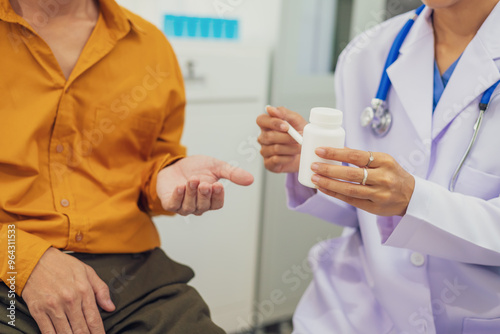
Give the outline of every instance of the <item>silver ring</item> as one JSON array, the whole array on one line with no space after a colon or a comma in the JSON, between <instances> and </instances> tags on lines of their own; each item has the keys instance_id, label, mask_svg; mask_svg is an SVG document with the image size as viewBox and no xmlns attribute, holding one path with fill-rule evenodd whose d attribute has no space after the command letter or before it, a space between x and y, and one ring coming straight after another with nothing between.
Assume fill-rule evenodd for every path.
<instances>
[{"instance_id":1,"label":"silver ring","mask_svg":"<svg viewBox=\"0 0 500 334\"><path fill-rule=\"evenodd\" d=\"M370 157L368 162L365 167L367 167L367 169L374 160L374 157L372 152L370 151L367 152L370 153Z\"/></svg>"},{"instance_id":2,"label":"silver ring","mask_svg":"<svg viewBox=\"0 0 500 334\"><path fill-rule=\"evenodd\" d=\"M363 168L364 174L364 176L362 181L361 183L364 187L366 184L366 183L368 176L368 172L367 167L365 167Z\"/></svg>"}]
</instances>

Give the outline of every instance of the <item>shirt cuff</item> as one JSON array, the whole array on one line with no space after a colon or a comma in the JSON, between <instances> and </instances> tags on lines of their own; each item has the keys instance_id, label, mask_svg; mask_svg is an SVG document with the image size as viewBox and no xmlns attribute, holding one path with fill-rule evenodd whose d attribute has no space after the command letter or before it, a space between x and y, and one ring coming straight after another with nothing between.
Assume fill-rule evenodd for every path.
<instances>
[{"instance_id":1,"label":"shirt cuff","mask_svg":"<svg viewBox=\"0 0 500 334\"><path fill-rule=\"evenodd\" d=\"M15 283L15 293L20 297L27 281L36 265L47 249L51 247L51 243L39 237L19 229L15 229L15 239L13 252L9 254L9 250L6 246L0 253L3 260L1 262L0 278L6 285L10 287L11 283ZM8 223L5 223L1 230L0 239L2 245L8 245L7 237ZM12 253L15 257L12 264L7 261Z\"/></svg>"},{"instance_id":2,"label":"shirt cuff","mask_svg":"<svg viewBox=\"0 0 500 334\"><path fill-rule=\"evenodd\" d=\"M146 187L147 191L147 207L150 212L154 215L174 215L174 213L164 210L159 197L157 193L157 185L158 173L163 169L169 166L179 160L185 158L185 155L179 155L173 156L169 154L163 159L158 160L153 169L152 175L150 176L149 183Z\"/></svg>"}]
</instances>

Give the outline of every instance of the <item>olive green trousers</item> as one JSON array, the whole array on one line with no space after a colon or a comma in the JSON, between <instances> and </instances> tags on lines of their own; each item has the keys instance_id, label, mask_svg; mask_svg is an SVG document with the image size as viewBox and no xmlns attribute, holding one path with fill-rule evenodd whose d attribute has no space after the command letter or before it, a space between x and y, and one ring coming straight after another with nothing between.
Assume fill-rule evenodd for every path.
<instances>
[{"instance_id":1,"label":"olive green trousers","mask_svg":"<svg viewBox=\"0 0 500 334\"><path fill-rule=\"evenodd\" d=\"M101 255L77 253L71 254L94 269L99 276L109 287L112 300L116 306L116 310L110 313L100 310L106 333L194 334L224 334L225 332L211 321L208 307L195 289L186 284L194 277L193 271L188 267L175 262L167 257L163 251L158 248L148 252L136 254L107 254ZM15 312L15 327L10 325L9 312L10 299L7 294L9 290L4 283L0 281L0 334L17 334L22 333L31 334L40 332L25 303L22 298L16 295Z\"/></svg>"}]
</instances>

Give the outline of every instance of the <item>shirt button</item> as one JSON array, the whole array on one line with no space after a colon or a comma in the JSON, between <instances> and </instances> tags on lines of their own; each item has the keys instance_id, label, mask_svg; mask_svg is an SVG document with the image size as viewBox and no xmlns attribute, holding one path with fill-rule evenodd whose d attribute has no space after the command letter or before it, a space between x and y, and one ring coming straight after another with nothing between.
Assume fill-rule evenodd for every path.
<instances>
[{"instance_id":1,"label":"shirt button","mask_svg":"<svg viewBox=\"0 0 500 334\"><path fill-rule=\"evenodd\" d=\"M425 256L420 253L416 252L415 252L411 254L410 260L413 265L417 267L420 267L424 265L425 263Z\"/></svg>"},{"instance_id":2,"label":"shirt button","mask_svg":"<svg viewBox=\"0 0 500 334\"><path fill-rule=\"evenodd\" d=\"M62 144L58 144L56 147L57 154L58 153L62 153L64 149L64 146Z\"/></svg>"},{"instance_id":3,"label":"shirt button","mask_svg":"<svg viewBox=\"0 0 500 334\"><path fill-rule=\"evenodd\" d=\"M75 236L75 241L77 242L81 242L83 239L83 234L80 232L78 232Z\"/></svg>"},{"instance_id":4,"label":"shirt button","mask_svg":"<svg viewBox=\"0 0 500 334\"><path fill-rule=\"evenodd\" d=\"M61 200L60 204L64 207L68 207L70 205L69 200L65 199Z\"/></svg>"}]
</instances>

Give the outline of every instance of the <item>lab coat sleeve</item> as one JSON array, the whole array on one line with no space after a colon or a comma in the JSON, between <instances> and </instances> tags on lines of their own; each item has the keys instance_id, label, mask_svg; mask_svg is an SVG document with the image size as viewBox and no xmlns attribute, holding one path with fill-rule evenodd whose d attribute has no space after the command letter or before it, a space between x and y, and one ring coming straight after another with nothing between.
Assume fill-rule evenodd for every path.
<instances>
[{"instance_id":1,"label":"lab coat sleeve","mask_svg":"<svg viewBox=\"0 0 500 334\"><path fill-rule=\"evenodd\" d=\"M481 265L500 266L500 198L495 198L487 201L479 198L457 193L450 192L441 185L416 177L415 189L404 217L379 217L377 221L384 245L410 249L426 254L455 261Z\"/></svg>"},{"instance_id":2,"label":"lab coat sleeve","mask_svg":"<svg viewBox=\"0 0 500 334\"><path fill-rule=\"evenodd\" d=\"M313 189L308 188L302 185L298 181L298 173L288 174L286 182L288 205L290 209L301 212L310 214L322 219L342 226L358 227L358 220L356 210L353 206L347 204L337 199L324 194ZM344 111L343 71L346 51L343 51L339 58L335 75L335 92L337 100L337 108Z\"/></svg>"},{"instance_id":3,"label":"lab coat sleeve","mask_svg":"<svg viewBox=\"0 0 500 334\"><path fill-rule=\"evenodd\" d=\"M342 226L356 227L359 225L355 208L339 200L302 185L298 181L298 173L294 173L287 175L286 185L287 193L288 207L293 210L298 212L307 213L329 222Z\"/></svg>"}]
</instances>

